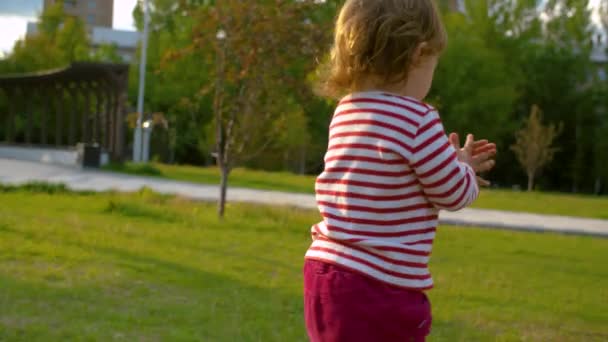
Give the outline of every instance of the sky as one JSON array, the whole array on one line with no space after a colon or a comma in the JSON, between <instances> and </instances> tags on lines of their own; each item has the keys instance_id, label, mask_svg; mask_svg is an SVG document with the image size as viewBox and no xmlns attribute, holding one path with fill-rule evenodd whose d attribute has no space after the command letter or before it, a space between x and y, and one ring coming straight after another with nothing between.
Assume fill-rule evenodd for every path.
<instances>
[{"instance_id":1,"label":"sky","mask_svg":"<svg viewBox=\"0 0 608 342\"><path fill-rule=\"evenodd\" d=\"M0 0L0 56L10 51L13 46L15 41L25 35L28 21L33 21L40 12L42 8L42 4L43 0ZM137 0L114 0L114 16L113 25L115 29L130 30L135 30L132 15L132 11L136 4ZM592 0L592 5L596 6L602 0ZM599 18L594 14L594 21L599 22Z\"/></svg>"},{"instance_id":2,"label":"sky","mask_svg":"<svg viewBox=\"0 0 608 342\"><path fill-rule=\"evenodd\" d=\"M14 42L25 35L28 21L34 21L42 9L43 0L0 0L0 56L8 52L12 49ZM114 7L113 26L115 29L128 30L135 30L132 15L132 11L138 0L114 0Z\"/></svg>"}]
</instances>

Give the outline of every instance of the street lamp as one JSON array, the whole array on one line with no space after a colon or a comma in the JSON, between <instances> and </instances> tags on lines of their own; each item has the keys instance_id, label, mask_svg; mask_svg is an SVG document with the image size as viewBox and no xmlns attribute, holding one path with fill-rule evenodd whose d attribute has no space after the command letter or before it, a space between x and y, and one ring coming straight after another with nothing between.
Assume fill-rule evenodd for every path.
<instances>
[{"instance_id":1,"label":"street lamp","mask_svg":"<svg viewBox=\"0 0 608 342\"><path fill-rule=\"evenodd\" d=\"M226 32L222 29L218 30L218 31L216 35L216 38L220 41L222 41L226 39Z\"/></svg>"},{"instance_id":2,"label":"street lamp","mask_svg":"<svg viewBox=\"0 0 608 342\"><path fill-rule=\"evenodd\" d=\"M133 146L133 162L142 162L142 119L144 107L145 74L146 72L147 48L148 40L149 13L148 0L143 0L144 14L144 26L142 38L142 44L140 57L139 80L139 87L137 107L137 123L135 128Z\"/></svg>"}]
</instances>

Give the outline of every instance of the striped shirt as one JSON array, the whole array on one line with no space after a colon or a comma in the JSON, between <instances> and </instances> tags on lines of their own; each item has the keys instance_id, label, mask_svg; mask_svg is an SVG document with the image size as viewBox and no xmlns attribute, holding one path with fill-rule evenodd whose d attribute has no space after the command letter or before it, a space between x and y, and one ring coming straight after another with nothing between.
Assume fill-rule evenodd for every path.
<instances>
[{"instance_id":1,"label":"striped shirt","mask_svg":"<svg viewBox=\"0 0 608 342\"><path fill-rule=\"evenodd\" d=\"M469 165L459 162L455 148L449 143L437 111L430 106L414 99L380 92L363 92L349 95L340 101L331 122L328 150L325 156L325 169L316 182L316 202L324 220L311 228L313 242L306 254L306 258L319 260L344 267L397 287L418 290L430 289L434 286L428 265L437 226L439 209L454 211L470 205L477 197L479 192L474 171Z\"/></svg>"}]
</instances>

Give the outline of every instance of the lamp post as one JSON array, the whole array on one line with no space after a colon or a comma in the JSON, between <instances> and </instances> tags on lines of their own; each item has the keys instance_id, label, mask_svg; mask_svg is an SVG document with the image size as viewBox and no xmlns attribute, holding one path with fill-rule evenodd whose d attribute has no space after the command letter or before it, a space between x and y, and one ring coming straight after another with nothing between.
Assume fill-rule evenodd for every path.
<instances>
[{"instance_id":1,"label":"lamp post","mask_svg":"<svg viewBox=\"0 0 608 342\"><path fill-rule=\"evenodd\" d=\"M216 161L221 170L220 195L218 205L218 215L221 219L224 215L227 188L228 168L225 158L226 151L224 149L226 146L225 139L226 139L223 127L223 122L221 113L223 85L225 56L225 40L227 36L226 32L222 28L216 32L216 38L218 42L216 65L216 80L215 87L214 104L213 104L216 123Z\"/></svg>"},{"instance_id":2,"label":"lamp post","mask_svg":"<svg viewBox=\"0 0 608 342\"><path fill-rule=\"evenodd\" d=\"M150 141L151 136L153 127L152 122L152 120L148 120L144 122L143 123L142 125L143 129L143 135L142 158L142 162L146 163L149 161Z\"/></svg>"},{"instance_id":3,"label":"lamp post","mask_svg":"<svg viewBox=\"0 0 608 342\"><path fill-rule=\"evenodd\" d=\"M213 104L213 108L216 121L216 134L217 150L215 154L216 162L221 166L223 155L222 151L224 143L224 139L220 112L222 104L221 96L223 85L224 61L225 57L224 54L226 33L223 29L219 29L216 34L216 38L218 42L218 48L216 52L216 69L215 92Z\"/></svg>"},{"instance_id":4,"label":"lamp post","mask_svg":"<svg viewBox=\"0 0 608 342\"><path fill-rule=\"evenodd\" d=\"M145 78L147 54L148 35L149 15L148 0L143 0L144 14L144 25L142 38L142 44L140 57L139 80L139 87L137 107L137 122L134 133L133 152L133 161L138 162L142 161L142 127L145 84Z\"/></svg>"}]
</instances>

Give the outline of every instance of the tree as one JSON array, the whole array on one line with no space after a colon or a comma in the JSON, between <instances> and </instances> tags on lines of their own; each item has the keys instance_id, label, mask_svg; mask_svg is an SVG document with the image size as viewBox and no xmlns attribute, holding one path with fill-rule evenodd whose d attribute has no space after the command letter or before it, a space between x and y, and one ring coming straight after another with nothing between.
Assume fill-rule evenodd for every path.
<instances>
[{"instance_id":1,"label":"tree","mask_svg":"<svg viewBox=\"0 0 608 342\"><path fill-rule=\"evenodd\" d=\"M282 126L276 123L287 113L286 108L293 108L294 95L304 80L297 77L293 69L298 67L295 62L305 59L312 61L319 48L318 37L326 33L318 31L312 15L317 4L313 1L297 1L277 0L255 1L225 0L212 5L194 6L186 9L197 24L192 29L192 43L185 48L174 51L166 57L171 61L194 55L202 58L213 82L200 86L199 95L213 93L213 118L215 145L214 155L221 172L220 196L218 204L218 213L220 217L224 215L228 176L234 167L256 157L280 137L278 130Z\"/></svg>"},{"instance_id":2,"label":"tree","mask_svg":"<svg viewBox=\"0 0 608 342\"><path fill-rule=\"evenodd\" d=\"M448 13L443 17L449 37L448 47L442 56L436 71L432 89L429 98L441 112L447 129L464 133L472 133L498 142L515 128L512 118L513 107L518 98L517 86L521 79L521 73L508 62L500 49L495 46L495 40L505 39L500 33L492 32L494 23L487 15L487 8L479 2L468 5L468 17L459 13Z\"/></svg>"},{"instance_id":3,"label":"tree","mask_svg":"<svg viewBox=\"0 0 608 342\"><path fill-rule=\"evenodd\" d=\"M533 190L535 178L541 170L544 167L551 162L557 149L552 146L555 139L560 133L561 129L561 124L558 128L553 124L543 126L540 110L537 106L533 106L529 117L525 122L525 126L515 134L516 140L515 144L511 146L512 151L515 153L528 178L528 191Z\"/></svg>"},{"instance_id":4,"label":"tree","mask_svg":"<svg viewBox=\"0 0 608 342\"><path fill-rule=\"evenodd\" d=\"M556 162L567 167L549 171L546 176L548 183L562 187L562 189L577 192L583 189L591 190L593 186L593 168L586 164L595 164L595 160L591 159L595 143L596 111L592 99L594 90L598 85L593 79L594 67L590 58L594 31L591 24L588 0L551 0L545 2L542 9L545 19L539 42L530 51L525 51L522 66L528 79L523 89L521 107L522 113L535 103L545 110L547 122L563 123L565 129L560 139L564 142L563 147L555 157Z\"/></svg>"},{"instance_id":5,"label":"tree","mask_svg":"<svg viewBox=\"0 0 608 342\"><path fill-rule=\"evenodd\" d=\"M40 15L36 33L19 40L15 44L12 50L4 62L3 72L22 73L64 67L71 63L78 61L112 61L116 62L120 60L116 47L109 45L102 45L95 52L91 51L91 45L84 23L77 17L68 15L63 11L63 2L58 2L46 8L44 12Z\"/></svg>"},{"instance_id":6,"label":"tree","mask_svg":"<svg viewBox=\"0 0 608 342\"><path fill-rule=\"evenodd\" d=\"M123 57L121 57L118 51L118 46L115 44L100 44L96 50L92 52L90 56L91 60L96 61L111 63L123 63Z\"/></svg>"}]
</instances>

